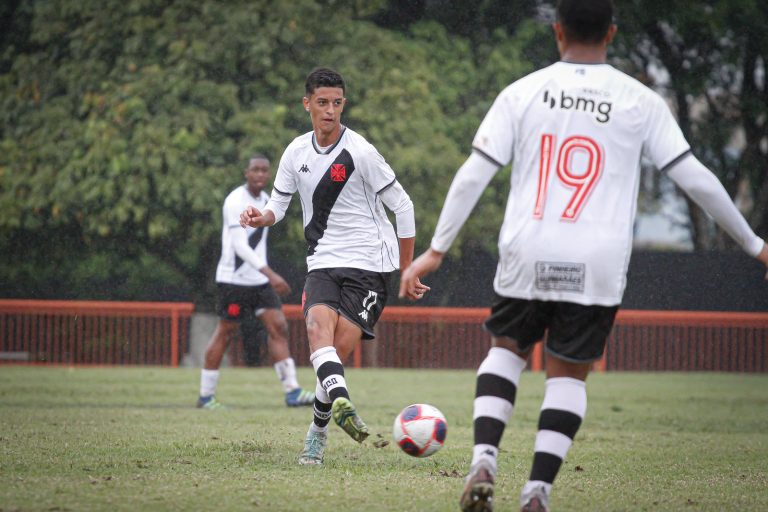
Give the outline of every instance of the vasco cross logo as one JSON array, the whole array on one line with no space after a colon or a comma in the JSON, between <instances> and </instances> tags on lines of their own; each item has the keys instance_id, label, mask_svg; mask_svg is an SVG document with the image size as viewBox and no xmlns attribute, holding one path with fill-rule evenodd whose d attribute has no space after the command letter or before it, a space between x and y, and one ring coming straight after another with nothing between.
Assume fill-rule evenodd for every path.
<instances>
[{"instance_id":1,"label":"vasco cross logo","mask_svg":"<svg viewBox=\"0 0 768 512\"><path fill-rule=\"evenodd\" d=\"M346 180L346 167L342 164L333 164L330 170L331 180L335 182L341 182Z\"/></svg>"},{"instance_id":2,"label":"vasco cross logo","mask_svg":"<svg viewBox=\"0 0 768 512\"><path fill-rule=\"evenodd\" d=\"M303 164L300 168L298 172L301 173L309 173L310 171L307 165L305 164Z\"/></svg>"},{"instance_id":3,"label":"vasco cross logo","mask_svg":"<svg viewBox=\"0 0 768 512\"><path fill-rule=\"evenodd\" d=\"M364 310L357 314L367 323L369 314L371 309L377 302L377 292L371 291L369 289L367 297L362 301L363 309Z\"/></svg>"}]
</instances>

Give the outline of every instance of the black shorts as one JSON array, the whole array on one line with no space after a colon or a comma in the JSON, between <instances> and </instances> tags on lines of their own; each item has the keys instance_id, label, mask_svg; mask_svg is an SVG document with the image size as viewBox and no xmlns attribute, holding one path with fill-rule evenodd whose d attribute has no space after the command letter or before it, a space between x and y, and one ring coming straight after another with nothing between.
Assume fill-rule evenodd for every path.
<instances>
[{"instance_id":1,"label":"black shorts","mask_svg":"<svg viewBox=\"0 0 768 512\"><path fill-rule=\"evenodd\" d=\"M503 336L514 339L522 353L530 351L534 344L543 338L548 330L545 349L548 353L567 362L584 363L600 359L603 354L607 338L611 331L619 306L587 306L569 302L530 300L502 297L498 296L492 308L491 315L484 323L485 329L495 336Z\"/></svg>"},{"instance_id":2,"label":"black shorts","mask_svg":"<svg viewBox=\"0 0 768 512\"><path fill-rule=\"evenodd\" d=\"M367 340L375 338L374 327L384 308L388 297L388 284L391 273L380 273L353 268L329 268L313 270L307 274L302 299L303 312L305 316L310 307L320 304L326 305L360 327L363 333L362 338Z\"/></svg>"},{"instance_id":3,"label":"black shorts","mask_svg":"<svg viewBox=\"0 0 768 512\"><path fill-rule=\"evenodd\" d=\"M245 286L226 283L217 283L217 315L222 319L238 322L247 316L253 317L258 311L265 309L280 309L282 305L280 298L269 284L254 286Z\"/></svg>"}]
</instances>

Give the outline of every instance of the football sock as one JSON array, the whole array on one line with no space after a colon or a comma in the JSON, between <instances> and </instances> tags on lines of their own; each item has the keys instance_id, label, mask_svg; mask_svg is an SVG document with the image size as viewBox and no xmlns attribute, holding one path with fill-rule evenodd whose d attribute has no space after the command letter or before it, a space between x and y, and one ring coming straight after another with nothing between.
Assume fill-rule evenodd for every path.
<instances>
[{"instance_id":1,"label":"football sock","mask_svg":"<svg viewBox=\"0 0 768 512\"><path fill-rule=\"evenodd\" d=\"M278 377L280 379L284 392L289 392L300 387L297 380L295 364L294 360L290 357L289 357L281 361L274 363L274 367Z\"/></svg>"},{"instance_id":2,"label":"football sock","mask_svg":"<svg viewBox=\"0 0 768 512\"><path fill-rule=\"evenodd\" d=\"M207 397L215 395L220 373L220 370L212 370L202 369L200 383L200 397Z\"/></svg>"},{"instance_id":3,"label":"football sock","mask_svg":"<svg viewBox=\"0 0 768 512\"><path fill-rule=\"evenodd\" d=\"M320 430L325 429L330 420L332 414L331 412L332 404L327 392L321 387L319 380L316 386L314 406L314 413L313 424Z\"/></svg>"},{"instance_id":4,"label":"football sock","mask_svg":"<svg viewBox=\"0 0 768 512\"><path fill-rule=\"evenodd\" d=\"M500 347L492 347L478 369L474 405L473 419L474 423L474 445L472 461L473 468L478 462L482 461L491 466L494 475L497 467L496 461L503 432L513 410L519 378L526 365L526 361L511 351Z\"/></svg>"},{"instance_id":5,"label":"football sock","mask_svg":"<svg viewBox=\"0 0 768 512\"><path fill-rule=\"evenodd\" d=\"M346 385L343 366L334 347L324 347L317 350L309 356L315 370L318 380L330 399L331 403L339 397L350 398Z\"/></svg>"},{"instance_id":6,"label":"football sock","mask_svg":"<svg viewBox=\"0 0 768 512\"><path fill-rule=\"evenodd\" d=\"M547 493L551 490L551 486L559 470L586 413L587 399L585 382L577 379L566 377L548 378L545 384L545 393L541 409L537 434L535 444L535 450L530 477L523 491L543 485Z\"/></svg>"}]
</instances>

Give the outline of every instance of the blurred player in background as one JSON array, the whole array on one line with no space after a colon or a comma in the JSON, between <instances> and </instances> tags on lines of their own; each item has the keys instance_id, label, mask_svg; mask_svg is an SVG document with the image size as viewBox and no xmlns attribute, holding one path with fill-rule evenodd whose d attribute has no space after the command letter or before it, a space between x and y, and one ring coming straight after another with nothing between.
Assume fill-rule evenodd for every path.
<instances>
[{"instance_id":1,"label":"blurred player in background","mask_svg":"<svg viewBox=\"0 0 768 512\"><path fill-rule=\"evenodd\" d=\"M240 225L240 213L249 205L263 207L270 197L263 190L268 183L271 174L269 160L262 154L252 156L244 173L246 183L233 190L224 201L223 212L222 250L216 273L218 324L206 349L204 367L201 373L200 394L197 404L198 408L214 409L222 406L215 396L222 360L231 340L239 330L239 324L244 318L255 315L260 318L267 330L267 347L285 394L285 403L289 406L308 406L314 403L314 393L302 390L298 383L294 361L291 357L288 345L288 329L279 296L291 292L288 283L267 265L267 227L243 229Z\"/></svg>"},{"instance_id":2,"label":"blurred player in background","mask_svg":"<svg viewBox=\"0 0 768 512\"><path fill-rule=\"evenodd\" d=\"M343 364L360 340L374 338L374 327L388 299L387 283L392 272L407 268L412 261L415 237L415 225L413 204L388 164L375 148L360 135L340 123L345 103L345 83L341 75L331 69L317 68L308 75L305 85L304 109L309 113L313 130L296 138L286 149L281 159L269 203L264 207L250 207L241 214L241 225L255 227L270 226L283 218L294 193L298 192L301 200L305 238L308 244L308 272L302 298L312 362L318 379L313 417L299 460L299 464L322 464L327 440L327 425L331 417L354 440L361 442L369 435L368 428L359 416L350 398L345 379ZM428 289L415 278L402 295L414 300L421 298ZM397 237L384 209L385 204L396 216Z\"/></svg>"},{"instance_id":3,"label":"blurred player in background","mask_svg":"<svg viewBox=\"0 0 768 512\"><path fill-rule=\"evenodd\" d=\"M656 93L606 63L606 50L616 31L611 0L559 0L554 31L562 61L517 80L500 93L483 120L473 141L473 152L458 171L449 190L429 250L417 258L402 276L401 295L419 277L436 270L478 199L498 169L512 161L511 188L498 244L500 258L493 286L498 297L484 326L492 335L492 347L478 369L474 405L474 446L472 462L460 503L463 511L491 511L500 439L514 407L519 378L534 345L547 333L545 394L541 408L531 472L519 499L524 512L547 510L552 485L585 415L587 403L585 381L593 361L600 359L623 294L630 255L642 155L677 184L727 231L744 251L768 265L768 247L752 231L716 177L696 159L664 100Z\"/></svg>"}]
</instances>

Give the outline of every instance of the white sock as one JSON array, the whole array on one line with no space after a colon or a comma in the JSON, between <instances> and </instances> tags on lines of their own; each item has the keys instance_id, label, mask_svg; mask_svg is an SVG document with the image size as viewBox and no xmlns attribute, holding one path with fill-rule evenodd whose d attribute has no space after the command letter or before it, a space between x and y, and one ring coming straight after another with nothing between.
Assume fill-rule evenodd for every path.
<instances>
[{"instance_id":1,"label":"white sock","mask_svg":"<svg viewBox=\"0 0 768 512\"><path fill-rule=\"evenodd\" d=\"M202 369L200 383L200 396L205 397L215 395L220 373L220 370L212 370Z\"/></svg>"},{"instance_id":2,"label":"white sock","mask_svg":"<svg viewBox=\"0 0 768 512\"><path fill-rule=\"evenodd\" d=\"M310 425L308 432L308 434L314 432L325 432L329 431L327 426L323 427L320 427L316 425L313 421Z\"/></svg>"},{"instance_id":3,"label":"white sock","mask_svg":"<svg viewBox=\"0 0 768 512\"><path fill-rule=\"evenodd\" d=\"M297 380L295 364L294 360L290 357L273 364L278 377L280 379L284 392L289 392L300 387Z\"/></svg>"}]
</instances>

